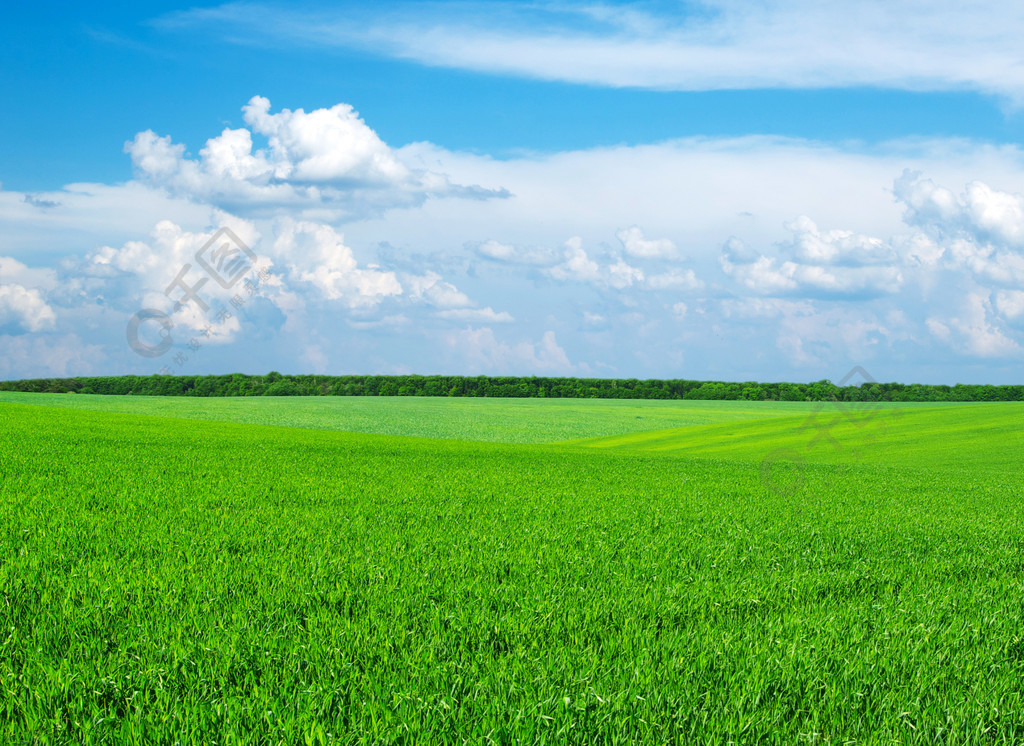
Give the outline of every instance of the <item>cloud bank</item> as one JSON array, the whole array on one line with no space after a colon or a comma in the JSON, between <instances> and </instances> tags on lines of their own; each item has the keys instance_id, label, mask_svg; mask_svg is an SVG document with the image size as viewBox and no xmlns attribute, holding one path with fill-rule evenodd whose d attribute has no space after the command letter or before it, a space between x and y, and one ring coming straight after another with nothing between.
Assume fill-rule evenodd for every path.
<instances>
[{"instance_id":1,"label":"cloud bank","mask_svg":"<svg viewBox=\"0 0 1024 746\"><path fill-rule=\"evenodd\" d=\"M213 135L194 157L171 137L139 132L127 145L138 177L125 185L74 184L48 192L0 192L0 374L9 377L110 373L261 371L519 373L705 378L839 379L854 363L867 366L878 380L1015 381L1024 347L1024 161L1019 150L960 141L894 142L868 149L778 138L690 139L505 159L445 150L428 143L390 149L349 105L273 113L269 101L255 96L244 108L246 127ZM197 256L227 227L254 255L245 282L224 286L205 274ZM141 308L155 312L136 331L154 349L170 337L169 349L152 359L137 355L126 341L126 325ZM487 198L455 184L487 184Z\"/></svg>"}]
</instances>

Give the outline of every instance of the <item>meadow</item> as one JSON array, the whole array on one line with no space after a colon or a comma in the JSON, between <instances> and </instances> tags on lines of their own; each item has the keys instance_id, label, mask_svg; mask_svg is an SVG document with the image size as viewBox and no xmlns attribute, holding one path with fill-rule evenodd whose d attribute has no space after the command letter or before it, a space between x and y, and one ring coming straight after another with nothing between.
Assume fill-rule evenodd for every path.
<instances>
[{"instance_id":1,"label":"meadow","mask_svg":"<svg viewBox=\"0 0 1024 746\"><path fill-rule=\"evenodd\" d=\"M1012 743L1024 740L1024 416L1022 404L851 406L738 402L651 402L435 399L197 400L7 394L0 403L0 743Z\"/></svg>"},{"instance_id":2,"label":"meadow","mask_svg":"<svg viewBox=\"0 0 1024 746\"><path fill-rule=\"evenodd\" d=\"M432 438L513 443L541 443L642 432L694 425L809 413L816 405L804 402L785 402L703 401L669 402L654 400L518 399L402 397L252 397L206 398L147 396L57 395L0 391L0 403L40 404L55 407L256 424Z\"/></svg>"}]
</instances>

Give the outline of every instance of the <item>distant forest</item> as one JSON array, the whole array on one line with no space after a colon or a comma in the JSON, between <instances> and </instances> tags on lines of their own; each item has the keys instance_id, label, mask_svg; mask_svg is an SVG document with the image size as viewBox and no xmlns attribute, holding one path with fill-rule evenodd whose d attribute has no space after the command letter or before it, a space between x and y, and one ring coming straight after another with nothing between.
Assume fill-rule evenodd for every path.
<instances>
[{"instance_id":1,"label":"distant forest","mask_svg":"<svg viewBox=\"0 0 1024 746\"><path fill-rule=\"evenodd\" d=\"M259 376L240 374L196 376L120 376L0 381L0 391L125 395L217 397L257 396L417 396L550 398L808 401L882 401L905 402L1024 401L1024 385L934 385L868 382L840 387L827 380L810 383L721 382L717 381L464 376L288 375L273 372Z\"/></svg>"}]
</instances>

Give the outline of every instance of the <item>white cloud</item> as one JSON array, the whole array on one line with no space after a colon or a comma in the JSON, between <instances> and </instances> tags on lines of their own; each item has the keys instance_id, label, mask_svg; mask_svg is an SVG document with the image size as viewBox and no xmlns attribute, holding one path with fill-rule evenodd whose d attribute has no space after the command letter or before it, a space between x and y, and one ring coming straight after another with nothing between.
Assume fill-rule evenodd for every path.
<instances>
[{"instance_id":1,"label":"white cloud","mask_svg":"<svg viewBox=\"0 0 1024 746\"><path fill-rule=\"evenodd\" d=\"M61 203L57 207L41 211L24 200L25 192L0 192L0 223L5 227L0 233L0 253L25 258L36 255L52 255L57 250L64 254L88 252L103 244L115 245L147 235L159 221L168 220L179 225L208 224L215 211L209 205L195 204L180 198L173 198L160 189L133 181L125 184L111 185L92 183L68 184L58 190L41 193L45 199Z\"/></svg>"},{"instance_id":2,"label":"white cloud","mask_svg":"<svg viewBox=\"0 0 1024 746\"><path fill-rule=\"evenodd\" d=\"M443 280L441 276L435 272L429 271L424 275L420 276L410 275L403 275L403 279L407 286L407 291L410 297L423 302L436 308L443 309L465 308L474 305L472 300L453 285Z\"/></svg>"},{"instance_id":3,"label":"white cloud","mask_svg":"<svg viewBox=\"0 0 1024 746\"><path fill-rule=\"evenodd\" d=\"M967 293L960 316L947 319L930 318L926 321L930 333L943 343L950 344L963 353L980 358L1018 358L1024 351L1019 344L998 327L991 317L994 316L991 302L987 293L979 292Z\"/></svg>"},{"instance_id":4,"label":"white cloud","mask_svg":"<svg viewBox=\"0 0 1024 746\"><path fill-rule=\"evenodd\" d=\"M901 250L905 263L922 268L932 269L939 265L947 250L923 233L916 233L902 241Z\"/></svg>"},{"instance_id":5,"label":"white cloud","mask_svg":"<svg viewBox=\"0 0 1024 746\"><path fill-rule=\"evenodd\" d=\"M566 241L562 262L545 270L547 275L557 280L590 284L600 288L612 288L620 290L644 282L644 273L639 269L631 266L619 257L615 263L602 266L592 259L582 247L582 238L575 236Z\"/></svg>"},{"instance_id":6,"label":"white cloud","mask_svg":"<svg viewBox=\"0 0 1024 746\"><path fill-rule=\"evenodd\" d=\"M429 196L463 196L477 199L505 195L500 191L454 185L441 173L412 169L368 127L348 103L311 111L285 109L272 115L268 99L255 95L243 108L243 119L250 129L224 129L221 134L208 140L196 160L188 157L183 144L174 144L168 136L162 137L147 129L125 145L141 181L167 189L173 194L242 211L265 210L269 207L326 208L337 218L370 214L391 208L418 206ZM253 133L266 138L269 146L254 149Z\"/></svg>"},{"instance_id":7,"label":"white cloud","mask_svg":"<svg viewBox=\"0 0 1024 746\"><path fill-rule=\"evenodd\" d=\"M677 255L677 247L670 239L647 239L639 226L634 225L616 232L616 236L623 246L626 252L632 256L643 258L671 258Z\"/></svg>"},{"instance_id":8,"label":"white cloud","mask_svg":"<svg viewBox=\"0 0 1024 746\"><path fill-rule=\"evenodd\" d=\"M244 120L253 131L269 138L269 152L258 152L255 160L249 156L251 140L245 130L240 131L246 136L238 146L223 154L223 167L217 168L218 160L212 150L207 158L215 172L223 172L244 163L242 173L230 175L239 179L262 178L270 176L265 161L269 160L273 178L312 183L343 182L389 186L412 180L412 174L348 104L339 104L327 109L317 109L307 113L300 109L293 111L287 109L271 115L269 99L255 95L243 109ZM248 166L248 160L254 161L255 169Z\"/></svg>"},{"instance_id":9,"label":"white cloud","mask_svg":"<svg viewBox=\"0 0 1024 746\"><path fill-rule=\"evenodd\" d=\"M704 282L697 278L694 270L690 269L683 270L677 269L672 269L667 272L650 276L647 281L648 286L655 290L667 289L698 290L704 287Z\"/></svg>"},{"instance_id":10,"label":"white cloud","mask_svg":"<svg viewBox=\"0 0 1024 746\"><path fill-rule=\"evenodd\" d=\"M997 148L979 144L914 141L853 150L813 142L762 137L728 139L694 138L650 145L610 147L545 155L529 154L505 160L448 151L421 142L403 150L457 182L502 185L514 196L469 204L458 200L429 200L417 209L352 223L346 235L374 242L383 232L394 245L416 245L432 251L450 251L452 245L474 247L491 239L515 252L489 247L508 262L549 266L557 263L531 247L559 247L567 236L579 236L592 259L599 260L595 247L605 245L625 225L658 226L659 235L686 236L679 246L703 280L702 264L731 233L750 245L769 246L785 236L780 226L802 214L811 216L818 225L852 230L857 234L885 238L906 230L899 208L887 188L906 165L927 169L938 178L977 178L981 174L1024 189L1024 155L1014 147ZM653 274L659 271L623 253L627 261ZM736 220L738 211L752 212L753 217Z\"/></svg>"},{"instance_id":11,"label":"white cloud","mask_svg":"<svg viewBox=\"0 0 1024 746\"><path fill-rule=\"evenodd\" d=\"M27 335L9 336L0 334L0 379L63 377L87 375L99 372L111 373L105 370L107 359L101 346L83 342L76 334L50 335Z\"/></svg>"},{"instance_id":12,"label":"white cloud","mask_svg":"<svg viewBox=\"0 0 1024 746\"><path fill-rule=\"evenodd\" d=\"M191 29L201 25L227 38L256 43L355 48L428 65L604 86L684 90L779 88L886 87L913 90L976 90L1019 98L1024 90L1024 68L1019 63L1019 40L1024 33L1024 9L1015 2L990 2L982 8L949 0L893 3L880 0L864 0L853 9L807 0L775 0L758 4L710 0L697 7L683 4L675 12L642 5L621 8L577 2L541 6L479 1L459 4L457 11L439 2L406 6L401 15L365 10L307 11L255 3L236 3L173 14L160 21L165 28Z\"/></svg>"},{"instance_id":13,"label":"white cloud","mask_svg":"<svg viewBox=\"0 0 1024 746\"><path fill-rule=\"evenodd\" d=\"M1024 247L1024 196L996 190L981 181L973 181L967 184L963 193L959 197L947 188L939 186L918 172L907 169L894 183L894 192L897 198L906 208L905 219L909 224L922 227L932 235L947 239L967 237L978 243L990 243L1017 248Z\"/></svg>"},{"instance_id":14,"label":"white cloud","mask_svg":"<svg viewBox=\"0 0 1024 746\"><path fill-rule=\"evenodd\" d=\"M1024 199L1019 195L994 190L984 183L975 181L967 185L964 200L964 207L971 224L981 233L991 236L993 240L1017 247L1024 245Z\"/></svg>"},{"instance_id":15,"label":"white cloud","mask_svg":"<svg viewBox=\"0 0 1024 746\"><path fill-rule=\"evenodd\" d=\"M795 220L786 224L785 228L793 233L793 241L782 244L781 248L788 250L796 260L809 264L824 265L857 266L876 264L890 264L896 261L897 257L894 249L880 239L858 234L848 230L833 230L825 232L820 231L814 222L806 216L801 216Z\"/></svg>"},{"instance_id":16,"label":"white cloud","mask_svg":"<svg viewBox=\"0 0 1024 746\"><path fill-rule=\"evenodd\" d=\"M558 262L558 257L556 253L550 250L542 248L525 248L503 243L490 239L472 247L475 252L483 258L499 262L514 264L535 265L544 265L549 266Z\"/></svg>"},{"instance_id":17,"label":"white cloud","mask_svg":"<svg viewBox=\"0 0 1024 746\"><path fill-rule=\"evenodd\" d=\"M486 327L475 329L468 327L463 330L447 335L448 346L455 352L462 355L471 372L485 371L495 373L521 374L530 372L567 374L575 370L565 352L558 344L554 331L545 331L539 344L526 341L511 344L498 340L492 329Z\"/></svg>"},{"instance_id":18,"label":"white cloud","mask_svg":"<svg viewBox=\"0 0 1024 746\"><path fill-rule=\"evenodd\" d=\"M84 265L78 269L91 275L110 276L120 274L138 277L146 286L163 289L181 267L187 264L196 265L195 255L220 227L229 227L250 247L255 246L259 239L259 235L251 224L222 214L221 218L229 218L211 230L189 231L168 220L159 221L150 231L148 241L135 240L127 242L120 247L102 246L88 254Z\"/></svg>"},{"instance_id":19,"label":"white cloud","mask_svg":"<svg viewBox=\"0 0 1024 746\"><path fill-rule=\"evenodd\" d=\"M837 362L844 366L842 373L849 371L851 359L864 365L882 355L891 356L891 348L897 344L905 346L910 337L907 321L899 313L887 314L881 319L872 307L837 307L814 300L814 302L783 303L761 309L773 322L767 327L754 326L756 333L763 333L774 339L776 346L796 367L824 369Z\"/></svg>"},{"instance_id":20,"label":"white cloud","mask_svg":"<svg viewBox=\"0 0 1024 746\"><path fill-rule=\"evenodd\" d=\"M366 320L361 320L351 319L347 320L347 324L353 328L362 330L386 328L398 328L406 326L411 323L411 319L403 314L386 315L378 319Z\"/></svg>"},{"instance_id":21,"label":"white cloud","mask_svg":"<svg viewBox=\"0 0 1024 746\"><path fill-rule=\"evenodd\" d=\"M783 316L809 315L814 313L814 305L808 301L796 301L784 299L767 297L752 297L737 299L723 299L719 305L725 318L751 319L756 318L775 318Z\"/></svg>"},{"instance_id":22,"label":"white cloud","mask_svg":"<svg viewBox=\"0 0 1024 746\"><path fill-rule=\"evenodd\" d=\"M1024 291L1016 290L1010 290L1008 291L1000 291L995 294L994 304L999 313L1009 320L1016 320L1020 318L1024 318Z\"/></svg>"},{"instance_id":23,"label":"white cloud","mask_svg":"<svg viewBox=\"0 0 1024 746\"><path fill-rule=\"evenodd\" d=\"M401 295L403 289L394 272L359 267L351 248L345 245L342 236L330 226L307 221L283 219L274 242L274 255L284 257L289 266L289 278L295 281L309 283L317 289L326 300L340 301L350 309L376 307L384 298Z\"/></svg>"},{"instance_id":24,"label":"white cloud","mask_svg":"<svg viewBox=\"0 0 1024 746\"><path fill-rule=\"evenodd\" d=\"M260 281L255 297L268 302L280 315L268 318L265 311L231 307L241 292L243 303L254 299L241 285L225 288L210 280L197 263L196 252L210 240L215 229L190 232L166 220L157 224L148 241L131 241L118 248L102 246L71 269L88 283L94 295L115 299L126 323L131 314L143 308L155 308L169 315L176 330L174 337L179 343L201 334L204 345L222 346L235 340L248 327L271 325L263 334L278 328L291 338L332 336L336 325L323 323L325 314L345 313L350 328L401 328L409 319L398 309L419 306L437 310L436 317L465 322L513 323L512 314L482 307L432 269L421 273L398 271L360 262L337 228L319 222L282 217L261 226L270 235L266 241L254 224L219 212L220 219L230 224L236 233L261 256L254 266L269 269L270 276ZM168 288L180 271L184 282L200 295L206 307L196 301L175 307L174 301L186 299L182 287ZM307 346L309 350L319 349L324 354L306 358L320 366L328 348L319 342ZM222 319L218 309L227 307L232 316ZM155 347L156 339L143 342Z\"/></svg>"},{"instance_id":25,"label":"white cloud","mask_svg":"<svg viewBox=\"0 0 1024 746\"><path fill-rule=\"evenodd\" d=\"M720 254L720 264L724 273L748 289L763 295L796 295L846 297L866 297L898 292L904 281L896 252L881 240L844 230L821 232L809 218L802 217L785 225L793 234L792 240L778 244L777 250L794 258L787 259L750 252L736 237L727 241Z\"/></svg>"},{"instance_id":26,"label":"white cloud","mask_svg":"<svg viewBox=\"0 0 1024 746\"><path fill-rule=\"evenodd\" d=\"M926 327L933 336L941 342L948 343L951 338L951 332L948 326L937 319L933 318L928 318L926 321Z\"/></svg>"},{"instance_id":27,"label":"white cloud","mask_svg":"<svg viewBox=\"0 0 1024 746\"><path fill-rule=\"evenodd\" d=\"M103 246L86 255L83 260L68 263L66 270L72 276L64 281L80 287L82 298L96 298L101 319L97 323L127 325L131 316L144 309L153 309L167 315L175 331L173 335L179 343L201 338L203 345L223 346L235 340L242 328L238 310L231 306L231 299L239 294L246 295L241 282L229 287L223 287L201 267L195 256L214 236L221 227L228 227L248 247L257 247L261 236L251 223L214 210L214 217L222 224L203 230L189 231L168 220L157 222L146 241L128 241L120 247ZM258 258L245 272L246 277L256 274L257 267L266 266L266 259ZM275 280L270 283L262 283L258 296L266 297L270 286L281 281ZM140 340L146 345L157 345L157 339L147 341L145 332L140 330ZM82 299L76 299L76 305L82 305ZM224 308L229 314L219 315ZM125 339L123 331L117 337Z\"/></svg>"},{"instance_id":28,"label":"white cloud","mask_svg":"<svg viewBox=\"0 0 1024 746\"><path fill-rule=\"evenodd\" d=\"M1024 285L1024 199L1021 195L997 190L980 181L969 182L960 196L924 177L921 173L907 170L894 182L894 193L905 209L905 221L923 232L912 240L920 263L927 266L964 267L983 281L1012 286Z\"/></svg>"},{"instance_id":29,"label":"white cloud","mask_svg":"<svg viewBox=\"0 0 1024 746\"><path fill-rule=\"evenodd\" d=\"M441 318L463 322L494 323L511 323L515 321L514 317L507 312L496 312L490 307L484 308L467 308L451 309L437 312L437 316Z\"/></svg>"},{"instance_id":30,"label":"white cloud","mask_svg":"<svg viewBox=\"0 0 1024 746\"><path fill-rule=\"evenodd\" d=\"M562 262L546 271L553 279L589 283L597 283L601 281L602 275L601 269L597 263L590 258L582 247L582 240L578 236L568 239L565 243L565 249Z\"/></svg>"},{"instance_id":31,"label":"white cloud","mask_svg":"<svg viewBox=\"0 0 1024 746\"><path fill-rule=\"evenodd\" d=\"M612 361L617 375L678 376L682 349L693 377L820 377L842 375L851 355L877 356L903 368L873 369L876 377L913 379L930 364L932 380L1014 379L1012 351L1022 340L1024 270L1018 194L1024 192L1024 159L1017 148L947 141L893 143L857 149L775 138L700 139L498 159L448 151L425 142L390 152L414 177L427 171L449 174L452 182L506 185L513 196L500 200L428 199L417 207L340 225L336 214L304 202L247 214L246 221L206 203L168 196L158 184L76 185L32 196L37 205L20 192L0 192L0 249L0 285L33 290L55 316L55 324L26 334L25 317L5 306L4 329L53 344L66 330L103 347L97 363L107 372L158 370L125 350L124 324L137 308L159 302L175 273L220 225L231 225L274 270L251 312L218 329L187 372L280 368L284 361L357 371L464 369L462 361L482 372L588 371L559 357L555 334L573 354L583 348L593 370ZM275 167L270 141L258 147L236 134L193 159L171 142L152 144L148 169L172 181L182 160L202 165L219 179L258 186L263 170ZM658 243L640 232L614 238L628 226L640 225L681 242L674 256L633 256L625 244L633 239ZM341 166L305 157L298 144L288 144L284 161L309 181L286 187L321 187L313 179ZM179 344L205 320L199 309L187 305L174 316ZM972 292L989 298L980 315L970 304L950 309L948 298L966 298ZM934 183L916 176L885 190L905 166L926 170ZM18 370L39 371L25 358ZM956 193L939 184L969 185ZM83 354L69 365L92 365ZM252 142L265 136L249 128Z\"/></svg>"},{"instance_id":32,"label":"white cloud","mask_svg":"<svg viewBox=\"0 0 1024 746\"><path fill-rule=\"evenodd\" d=\"M631 266L625 262L622 258L618 258L615 264L608 266L608 273L609 277L608 282L613 288L622 289L637 284L642 283L644 279L644 274L642 270Z\"/></svg>"},{"instance_id":33,"label":"white cloud","mask_svg":"<svg viewBox=\"0 0 1024 746\"><path fill-rule=\"evenodd\" d=\"M47 290L53 290L58 283L56 271L51 268L44 267L40 268L31 268L11 257L0 256L0 284L11 283Z\"/></svg>"},{"instance_id":34,"label":"white cloud","mask_svg":"<svg viewBox=\"0 0 1024 746\"><path fill-rule=\"evenodd\" d=\"M508 244L504 244L494 240L488 240L479 244L476 248L477 253L484 257L501 261L514 261L517 256L517 252L516 248Z\"/></svg>"},{"instance_id":35,"label":"white cloud","mask_svg":"<svg viewBox=\"0 0 1024 746\"><path fill-rule=\"evenodd\" d=\"M0 329L12 322L26 331L35 332L54 329L56 321L56 315L53 309L47 304L38 289L33 288L29 289L17 284L2 284L0 288Z\"/></svg>"},{"instance_id":36,"label":"white cloud","mask_svg":"<svg viewBox=\"0 0 1024 746\"><path fill-rule=\"evenodd\" d=\"M766 294L781 294L792 293L809 295L844 296L868 296L897 292L902 284L902 275L899 269L894 267L831 268L820 266L799 264L791 261L781 261L762 255L756 262L746 265L733 265L723 261L723 271L754 292Z\"/></svg>"}]
</instances>

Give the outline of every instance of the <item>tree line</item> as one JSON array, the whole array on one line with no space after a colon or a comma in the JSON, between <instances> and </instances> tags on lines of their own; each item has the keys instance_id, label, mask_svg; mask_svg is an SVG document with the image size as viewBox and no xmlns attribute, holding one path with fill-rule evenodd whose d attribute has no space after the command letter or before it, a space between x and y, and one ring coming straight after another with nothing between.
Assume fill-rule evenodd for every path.
<instances>
[{"instance_id":1,"label":"tree line","mask_svg":"<svg viewBox=\"0 0 1024 746\"><path fill-rule=\"evenodd\" d=\"M988 401L1024 401L1024 385L988 385L974 384L938 385L864 382L860 385L838 386L827 380L810 383L775 383L640 379L410 375L387 376L381 375L290 375L272 372L266 375L231 374L227 375L171 376L165 375L58 378L0 381L0 391L123 395L219 397L254 396L388 396L655 399L699 400L955 402Z\"/></svg>"}]
</instances>

